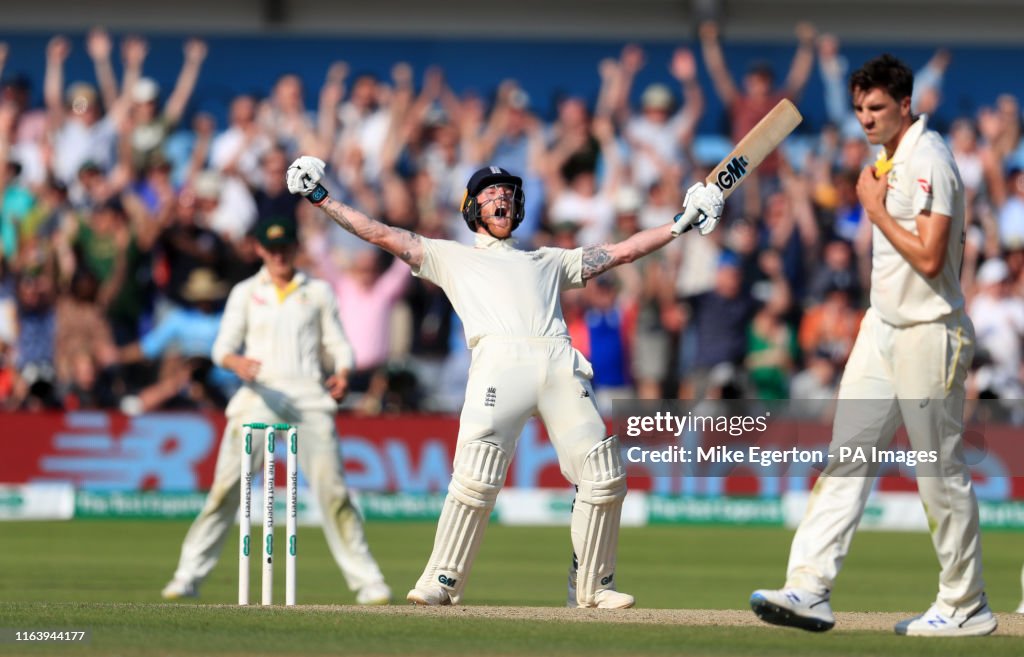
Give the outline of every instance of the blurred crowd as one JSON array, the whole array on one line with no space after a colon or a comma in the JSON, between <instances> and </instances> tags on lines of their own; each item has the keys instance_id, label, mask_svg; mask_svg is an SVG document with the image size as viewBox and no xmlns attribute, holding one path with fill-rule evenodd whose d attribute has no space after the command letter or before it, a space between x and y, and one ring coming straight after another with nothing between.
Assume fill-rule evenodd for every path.
<instances>
[{"instance_id":1,"label":"blurred crowd","mask_svg":"<svg viewBox=\"0 0 1024 657\"><path fill-rule=\"evenodd\" d=\"M557 115L545 121L536 110L551 100L530 98L514 80L492 80L493 97L454 93L441 70L395 63L389 79L350 74L346 62L331 64L312 108L298 75L281 75L268 97L235 96L225 126L204 113L186 113L208 49L200 39L183 43L181 72L169 91L144 74L147 41L133 36L115 41L101 28L88 34L85 52L73 52L67 38L55 36L46 47L42 108L31 105L36 80L7 74L0 90L0 402L3 409L119 409L130 414L159 409L222 407L239 382L208 359L229 288L260 268L250 230L260 218L283 217L298 223L304 269L331 282L356 356L349 407L358 412L458 411L469 359L460 325L441 290L412 276L407 266L343 232L284 188L285 169L297 154L317 155L329 163L327 186L334 196L373 216L431 237L472 241L458 210L468 175L481 165L498 165L524 177L527 216L515 235L521 247L586 245L610 241L673 219L688 184L699 179L783 96L799 104L807 79L820 74L830 122L791 139L728 202L722 227L708 239L690 232L665 249L563 296L563 308L575 345L593 361L598 402L606 412L613 397L831 399L868 301L871 231L854 192L859 170L875 158L851 112L846 83L849 68L836 38L799 24L791 66L783 79L764 63L748 62L742 79L733 79L714 23L705 23L699 33L699 54L681 46L668 61L646 61L643 48L629 44L618 57L594 63L601 89L596 100L557 98ZM949 140L968 193L968 225L962 278L978 340L969 393L975 398L1021 399L1024 325L1024 175L1020 168L1021 108L1009 93L946 125L935 125ZM952 54L939 50L916 75L914 111L931 115L942 101L942 82ZM729 134L698 134L709 92L719 96ZM95 81L66 81L63 70L69 57L91 58ZM633 80L646 65L663 72L662 81L635 90ZM704 66L713 88L701 88L697 67ZM115 78L113 57L121 57L122 79ZM0 43L0 72L7 51Z\"/></svg>"}]
</instances>

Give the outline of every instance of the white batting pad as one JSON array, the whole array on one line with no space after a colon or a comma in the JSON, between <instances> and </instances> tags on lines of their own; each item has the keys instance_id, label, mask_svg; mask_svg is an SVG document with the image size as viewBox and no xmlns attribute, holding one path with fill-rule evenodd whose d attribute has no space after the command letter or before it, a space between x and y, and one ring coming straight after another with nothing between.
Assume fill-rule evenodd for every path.
<instances>
[{"instance_id":1,"label":"white batting pad","mask_svg":"<svg viewBox=\"0 0 1024 657\"><path fill-rule=\"evenodd\" d=\"M453 476L438 524L433 551L426 569L415 587L426 590L439 585L447 591L453 605L458 603L498 494L505 480L510 458L494 444L480 440L462 445L457 452L453 466Z\"/></svg>"},{"instance_id":2,"label":"white batting pad","mask_svg":"<svg viewBox=\"0 0 1024 657\"><path fill-rule=\"evenodd\" d=\"M592 448L585 457L578 491L572 514L571 533L574 549L578 559L577 601L580 606L587 607L596 606L596 594L602 590L615 588L614 579L622 504L626 493L626 476L621 459L619 442L616 436L611 436Z\"/></svg>"}]
</instances>

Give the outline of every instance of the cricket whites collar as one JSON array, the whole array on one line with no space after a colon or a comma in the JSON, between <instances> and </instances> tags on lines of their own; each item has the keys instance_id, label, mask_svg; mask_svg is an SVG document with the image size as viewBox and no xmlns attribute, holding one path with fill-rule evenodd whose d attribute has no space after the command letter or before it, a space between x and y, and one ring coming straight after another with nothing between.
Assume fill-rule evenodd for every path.
<instances>
[{"instance_id":1,"label":"cricket whites collar","mask_svg":"<svg viewBox=\"0 0 1024 657\"><path fill-rule=\"evenodd\" d=\"M921 115L910 127L903 136L898 145L893 157L888 160L892 164L900 163L904 162L912 151L916 143L927 128L927 115ZM881 152L880 160L884 159L884 147Z\"/></svg>"},{"instance_id":2,"label":"cricket whites collar","mask_svg":"<svg viewBox=\"0 0 1024 657\"><path fill-rule=\"evenodd\" d=\"M499 239L492 236L479 233L475 233L475 247L482 249L503 249L514 250L518 242L513 238Z\"/></svg>"},{"instance_id":3,"label":"cricket whites collar","mask_svg":"<svg viewBox=\"0 0 1024 657\"><path fill-rule=\"evenodd\" d=\"M278 303L283 303L288 296L289 296L307 281L307 275L300 270L296 269L293 277L289 284L283 289L279 289L274 286L269 273L264 265L257 274L258 280L261 285L273 287L278 299Z\"/></svg>"}]
</instances>

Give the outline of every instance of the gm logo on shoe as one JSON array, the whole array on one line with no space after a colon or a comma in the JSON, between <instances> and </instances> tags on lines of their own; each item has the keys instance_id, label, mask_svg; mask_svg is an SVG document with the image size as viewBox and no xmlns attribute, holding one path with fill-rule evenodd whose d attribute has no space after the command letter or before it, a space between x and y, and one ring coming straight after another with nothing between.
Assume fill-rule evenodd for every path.
<instances>
[{"instance_id":1,"label":"gm logo on shoe","mask_svg":"<svg viewBox=\"0 0 1024 657\"><path fill-rule=\"evenodd\" d=\"M614 576L614 572L612 574L601 579L601 584L605 586L609 585L613 580Z\"/></svg>"},{"instance_id":2,"label":"gm logo on shoe","mask_svg":"<svg viewBox=\"0 0 1024 657\"><path fill-rule=\"evenodd\" d=\"M457 580L456 578L450 578L442 574L438 578L439 583L444 586L455 587Z\"/></svg>"}]
</instances>

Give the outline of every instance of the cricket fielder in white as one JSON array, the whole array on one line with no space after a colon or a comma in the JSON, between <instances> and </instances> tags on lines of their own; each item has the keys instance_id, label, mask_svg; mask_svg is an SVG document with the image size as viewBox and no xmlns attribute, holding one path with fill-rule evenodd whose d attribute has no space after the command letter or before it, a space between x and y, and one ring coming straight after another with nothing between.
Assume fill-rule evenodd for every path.
<instances>
[{"instance_id":1,"label":"cricket fielder in white","mask_svg":"<svg viewBox=\"0 0 1024 657\"><path fill-rule=\"evenodd\" d=\"M977 503L962 448L963 414L966 372L973 353L973 327L965 312L959 280L964 240L964 189L954 159L939 134L926 128L926 118L911 116L912 72L892 56L884 55L868 62L851 76L850 87L855 113L870 143L884 146L877 163L862 170L856 190L866 215L874 225L871 300L841 382L830 453L837 454L840 446L885 449L902 421L913 449L937 454L937 462L918 466L917 483L941 569L937 599L925 613L895 625L897 634L925 636L973 636L991 633L998 625L984 593ZM828 598L864 509L878 466L873 462L840 463L833 457L811 493L809 506L792 542L785 589L754 591L750 606L763 621L823 632L835 624Z\"/></svg>"},{"instance_id":2,"label":"cricket fielder in white","mask_svg":"<svg viewBox=\"0 0 1024 657\"><path fill-rule=\"evenodd\" d=\"M265 265L256 275L236 285L230 293L212 354L213 362L233 371L245 382L226 408L227 424L220 446L213 484L206 503L185 537L179 564L171 582L161 591L165 599L196 597L199 585L214 567L239 508L240 449L244 422L289 423L299 427L299 464L322 509L322 524L328 546L358 604L388 604L392 595L368 547L359 513L352 504L343 474L335 423L337 401L345 395L353 354L342 327L333 291L327 283L310 277L294 268L298 247L294 220L269 218L257 226L258 252ZM253 444L254 471L259 471L264 449ZM253 439L262 444L265 434L255 431Z\"/></svg>"},{"instance_id":3,"label":"cricket fielder in white","mask_svg":"<svg viewBox=\"0 0 1024 657\"><path fill-rule=\"evenodd\" d=\"M406 598L417 605L459 604L491 512L526 419L537 413L546 425L564 476L578 488L571 521L571 538L578 570L570 571L571 606L627 609L635 604L633 596L616 591L614 580L621 508L627 490L618 437L609 435L594 403L590 363L572 347L559 303L560 290L579 287L607 270L659 249L673 239L671 223L635 234L620 243L573 249L544 248L528 252L517 250L509 238L524 216L523 180L498 167L480 168L469 180L462 206L463 219L476 235L475 246L428 238L378 222L331 198L321 184L324 162L308 156L297 159L288 171L288 190L304 195L344 229L408 262L414 273L442 287L463 322L472 360L448 493L437 528L433 550L423 573ZM697 184L689 189L680 221L693 222L704 235L713 231L724 204L720 189Z\"/></svg>"}]
</instances>

